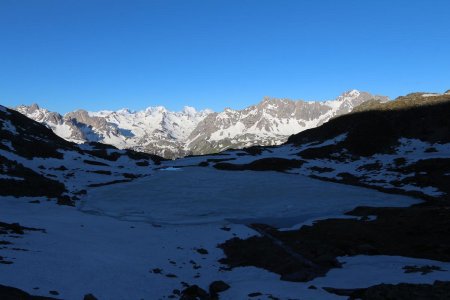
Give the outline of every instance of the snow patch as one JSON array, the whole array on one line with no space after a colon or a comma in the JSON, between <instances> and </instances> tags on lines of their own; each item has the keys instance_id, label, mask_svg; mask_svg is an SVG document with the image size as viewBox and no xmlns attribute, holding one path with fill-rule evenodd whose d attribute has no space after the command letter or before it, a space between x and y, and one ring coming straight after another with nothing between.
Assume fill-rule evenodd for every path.
<instances>
[{"instance_id":1,"label":"snow patch","mask_svg":"<svg viewBox=\"0 0 450 300\"><path fill-rule=\"evenodd\" d=\"M15 126L10 122L12 121L7 120L3 120L2 124L1 124L3 129L10 132L15 135L19 134L18 133Z\"/></svg>"}]
</instances>

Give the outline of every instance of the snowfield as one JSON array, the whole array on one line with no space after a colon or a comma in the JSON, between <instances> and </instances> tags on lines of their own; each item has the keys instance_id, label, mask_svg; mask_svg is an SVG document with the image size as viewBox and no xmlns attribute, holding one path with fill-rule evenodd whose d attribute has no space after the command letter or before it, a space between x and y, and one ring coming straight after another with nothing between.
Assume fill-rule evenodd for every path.
<instances>
[{"instance_id":1,"label":"snowfield","mask_svg":"<svg viewBox=\"0 0 450 300\"><path fill-rule=\"evenodd\" d=\"M15 244L2 250L2 256L15 263L0 266L1 283L19 288L36 295L49 295L49 291L56 290L63 299L82 299L83 295L91 293L100 299L164 299L171 295L174 289L183 290L183 283L196 284L205 289L213 280L223 280L232 287L219 295L223 299L245 299L249 293L261 292L259 299L267 299L271 295L283 299L333 299L340 298L319 288L328 286L344 288L366 286L383 282L430 282L435 279L450 280L450 272L440 271L424 275L403 273L402 267L406 264L420 265L431 264L450 271L450 264L416 259L380 256L340 258L346 262L344 268L330 271L326 277L303 283L279 281L279 275L252 267L238 268L228 271L218 261L224 254L216 245L235 236L243 238L258 234L243 223L258 220L280 226L292 226L309 220L342 213L358 205L405 206L418 201L408 197L386 194L362 188L318 181L305 176L272 172L230 172L198 167L187 167L175 172L156 170L153 175L129 183L106 186L91 190L77 208L61 206L41 198L39 204L28 202L37 198L2 197L1 221L18 222L24 226L42 228L47 232L26 232L22 238L7 237ZM209 254L201 254L196 249L206 249ZM320 289L307 289L312 283ZM17 251L11 248L28 250Z\"/></svg>"}]
</instances>

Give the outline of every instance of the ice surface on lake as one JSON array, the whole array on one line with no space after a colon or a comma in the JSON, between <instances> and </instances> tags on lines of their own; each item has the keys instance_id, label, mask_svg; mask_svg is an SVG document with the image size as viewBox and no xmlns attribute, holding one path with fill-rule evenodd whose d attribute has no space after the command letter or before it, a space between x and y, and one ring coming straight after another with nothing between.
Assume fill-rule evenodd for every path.
<instances>
[{"instance_id":1,"label":"ice surface on lake","mask_svg":"<svg viewBox=\"0 0 450 300\"><path fill-rule=\"evenodd\" d=\"M171 167L167 167L159 169L161 171L181 171L182 169L183 168Z\"/></svg>"},{"instance_id":2,"label":"ice surface on lake","mask_svg":"<svg viewBox=\"0 0 450 300\"><path fill-rule=\"evenodd\" d=\"M219 171L211 168L189 167L180 172L157 172L153 175L130 183L107 186L91 191L78 208L83 211L95 214L112 216L124 220L140 221L165 224L209 223L232 219L263 222L278 226L291 226L315 217L341 214L359 205L382 206L408 206L416 201L406 196L386 194L368 189L316 180L300 175L271 172L235 171Z\"/></svg>"}]
</instances>

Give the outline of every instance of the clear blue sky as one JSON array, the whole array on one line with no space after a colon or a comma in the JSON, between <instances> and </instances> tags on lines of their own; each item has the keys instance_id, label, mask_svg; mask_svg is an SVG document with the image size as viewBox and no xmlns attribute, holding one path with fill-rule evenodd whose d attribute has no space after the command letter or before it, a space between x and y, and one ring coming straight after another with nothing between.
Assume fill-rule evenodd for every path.
<instances>
[{"instance_id":1,"label":"clear blue sky","mask_svg":"<svg viewBox=\"0 0 450 300\"><path fill-rule=\"evenodd\" d=\"M240 108L259 102L264 95L309 100L334 98L343 91L354 88L393 97L414 91L433 91L440 92L450 89L450 0L426 0L421 1L385 0L329 0L255 1L235 0L220 1L172 0L157 1L111 0L0 0L0 104L11 106L35 102L52 110L65 112L78 108L93 110L122 108L141 109L148 106L163 105L172 110L180 110L184 105L221 110L226 107Z\"/></svg>"}]
</instances>

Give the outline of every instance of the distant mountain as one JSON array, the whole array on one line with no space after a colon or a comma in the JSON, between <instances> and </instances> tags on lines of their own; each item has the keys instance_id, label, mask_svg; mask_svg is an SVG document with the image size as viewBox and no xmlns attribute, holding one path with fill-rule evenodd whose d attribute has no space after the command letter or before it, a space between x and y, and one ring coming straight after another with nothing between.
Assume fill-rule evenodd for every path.
<instances>
[{"instance_id":1,"label":"distant mountain","mask_svg":"<svg viewBox=\"0 0 450 300\"><path fill-rule=\"evenodd\" d=\"M242 110L226 109L222 112L216 113L209 110L197 111L191 107L186 107L180 112L172 112L160 106L147 108L146 110L133 112L128 110L91 112L79 110L62 115L42 108L35 104L28 106L21 105L15 109L30 118L46 125L61 137L67 140L79 143L86 142L100 142L113 145L121 149L126 148L158 155L168 158L181 157L192 154L202 154L215 153L231 148L241 148L256 145L276 145L285 142L290 135L319 126L333 117L351 112L355 107L370 100L384 103L389 98L382 96L375 96L369 93L353 90L343 94L334 100L319 102L295 101L287 99L265 98L258 104Z\"/></svg>"}]
</instances>

